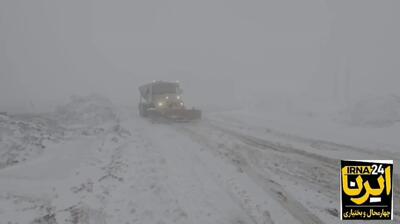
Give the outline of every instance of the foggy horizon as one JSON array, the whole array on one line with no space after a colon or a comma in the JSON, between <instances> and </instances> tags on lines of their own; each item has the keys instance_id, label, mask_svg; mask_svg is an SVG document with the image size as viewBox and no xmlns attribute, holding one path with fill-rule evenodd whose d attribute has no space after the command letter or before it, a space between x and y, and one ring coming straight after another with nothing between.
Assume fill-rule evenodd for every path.
<instances>
[{"instance_id":1,"label":"foggy horizon","mask_svg":"<svg viewBox=\"0 0 400 224\"><path fill-rule=\"evenodd\" d=\"M2 108L23 107L32 103L38 106L67 99L72 95L102 94L118 103L129 104L138 98L137 86L153 80L180 81L189 88L210 83L228 84L232 95L243 94L237 87L255 89L259 92L294 95L301 93L313 96L329 98L344 91L345 74L351 73L351 95L355 98L368 94L399 93L397 86L399 67L397 60L399 56L399 29L395 22L399 17L394 9L399 3L392 1L362 1L344 2L312 0L302 1L249 1L245 3L238 1L211 1L191 2L174 0L169 2L157 1L4 1L0 3L0 33L0 104ZM201 95L201 88L196 88L190 94ZM332 87L336 74L338 83L339 87Z\"/></svg>"}]
</instances>

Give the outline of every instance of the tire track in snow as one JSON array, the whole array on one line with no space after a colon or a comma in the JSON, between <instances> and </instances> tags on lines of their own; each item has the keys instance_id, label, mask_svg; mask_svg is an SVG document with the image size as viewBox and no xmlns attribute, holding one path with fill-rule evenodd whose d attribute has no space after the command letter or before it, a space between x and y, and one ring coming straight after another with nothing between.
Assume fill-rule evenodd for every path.
<instances>
[{"instance_id":1,"label":"tire track in snow","mask_svg":"<svg viewBox=\"0 0 400 224\"><path fill-rule=\"evenodd\" d=\"M185 137L180 141L176 141L175 137L181 137L180 133L175 132L171 132L171 129L162 125L156 124L158 127L153 127L152 133L148 136L154 136L148 140L154 144L152 150L156 149L166 159L167 169L170 175L166 180L166 184L176 191L175 195L179 204L185 205L187 211L189 215L190 223L233 223L237 224L252 223L256 224L260 223L254 215L250 214L247 208L235 200L215 176L203 162L194 151L190 151L193 142ZM226 204L227 198L228 201L233 200L234 204L230 203ZM267 224L271 224L274 222L261 222ZM177 189L176 185L180 186Z\"/></svg>"},{"instance_id":2,"label":"tire track in snow","mask_svg":"<svg viewBox=\"0 0 400 224\"><path fill-rule=\"evenodd\" d=\"M305 207L301 203L294 199L292 195L286 191L276 182L260 173L250 165L241 153L229 147L216 143L218 145L213 145L209 138L203 134L196 131L188 127L181 126L179 127L185 131L183 133L187 135L200 144L205 145L209 148L213 148L217 147L222 148L234 156L234 159L228 160L241 171L247 174L257 185L261 186L264 191L271 196L278 202L294 217L300 222L304 224L314 224L324 223L323 221L313 214Z\"/></svg>"},{"instance_id":3,"label":"tire track in snow","mask_svg":"<svg viewBox=\"0 0 400 224\"><path fill-rule=\"evenodd\" d=\"M304 158L310 158L314 160L318 163L324 163L324 169L329 169L333 173L339 173L338 167L339 167L340 160L319 154L310 152L289 146L281 145L267 140L252 136L244 134L234 130L215 124L215 122L211 123L206 121L205 123L215 129L219 130L224 133L232 136L240 140L244 143L250 146L263 150L273 150L279 152L283 154L292 154L300 156ZM377 159L391 159L398 160L397 154L395 157L392 153L388 153L388 155L384 155L379 152L371 152L367 150L360 148L339 144L333 142L318 140L309 139L298 137L302 141L310 144L311 147L316 148L320 150L324 149L323 145L337 148L337 150L350 150L357 152L361 154L371 154L379 156ZM326 188L334 192L330 193L331 197L337 192L338 187L334 184L329 185L322 186L325 190ZM393 185L397 187L400 183L400 175L393 172ZM400 188L394 188L394 196L395 200L400 201ZM394 211L395 216L400 216L400 211ZM282 132L278 135L284 135ZM292 138L291 134L289 137Z\"/></svg>"},{"instance_id":4,"label":"tire track in snow","mask_svg":"<svg viewBox=\"0 0 400 224\"><path fill-rule=\"evenodd\" d=\"M165 180L168 174L165 168L165 159L154 149L151 141L149 141L142 129L134 128L130 125L132 136L128 139L126 143L115 149L111 157L111 169L105 169L106 172L105 179L109 186L112 182L117 182L116 188L110 192L107 208L114 211L112 219L114 223L191 223L184 208L179 204L174 193L165 182ZM113 168L118 168L120 164L126 164L121 176L117 175L119 172Z\"/></svg>"},{"instance_id":5,"label":"tire track in snow","mask_svg":"<svg viewBox=\"0 0 400 224\"><path fill-rule=\"evenodd\" d=\"M301 161L310 161L309 167L297 177L296 173L300 173L301 169L294 169L292 173L286 172L290 170L276 169L275 170L292 178L296 178L298 181L309 185L312 183L319 186L319 190L325 193L333 199L336 199L337 189L339 189L338 183L334 182L329 182L327 181L337 180L338 176L333 176L338 174L339 160L334 159L289 146L280 145L266 140L243 134L221 127L211 124L210 125L214 128L237 139L246 145L251 147L244 147L248 150L270 151L275 152L281 157L292 163L299 163L298 159L301 158ZM320 179L316 180L316 178L320 178L322 176L313 176L312 167L319 167L327 172L328 175L322 183ZM254 162L251 164L259 164L259 159L252 153L248 153L248 158ZM277 167L269 167L272 169ZM300 165L296 168L300 168ZM318 166L312 166L316 164ZM329 192L326 191L327 188Z\"/></svg>"},{"instance_id":6,"label":"tire track in snow","mask_svg":"<svg viewBox=\"0 0 400 224\"><path fill-rule=\"evenodd\" d=\"M336 170L338 164L338 160L328 157L313 153L308 152L304 150L299 149L292 147L281 145L262 139L252 136L236 132L232 130L215 125L210 123L209 125L215 129L219 130L224 133L228 134L238 139L247 144L261 149L268 150L272 150L286 154L293 154L313 159L320 162L324 162L328 166Z\"/></svg>"},{"instance_id":7,"label":"tire track in snow","mask_svg":"<svg viewBox=\"0 0 400 224\"><path fill-rule=\"evenodd\" d=\"M295 179L295 183L301 183L312 188L316 188L317 193L325 195L329 199L329 203L333 205L334 200L338 202L338 191L339 187L336 181L339 176L339 164L340 160L319 153L315 153L297 148L270 141L242 133L242 132L219 125L212 121L205 120L205 122L194 124L194 126L188 126L189 130L194 131L196 135L202 133L198 131L196 133L196 128L203 127L210 128L209 132L218 131L231 138L233 142L239 142L243 143L242 149L246 149L248 158L251 164L256 165L255 170L265 169L265 164L259 164L261 160L255 152L261 152L274 153L288 159L288 161L295 162L299 157L303 158L302 163L307 165L307 161L311 162L309 169L301 171L307 167L298 167L301 169L293 169L288 172L287 165L274 170L274 172L278 172L291 179ZM338 212L337 206L328 205L323 212L329 214L332 218L337 218ZM397 186L400 182L399 174L394 174L393 185ZM397 202L400 198L400 189L394 189L394 197ZM346 146L334 143L325 142L323 143L333 147L344 147ZM395 220L397 220L400 214L399 209L394 209ZM210 141L210 137L205 136L200 142ZM355 151L366 154L368 151L361 149ZM276 167L269 166L270 170ZM315 143L315 140L307 143ZM339 150L346 150L346 148L342 148ZM203 134L208 132L203 130ZM313 167L314 163L318 166ZM372 154L378 155L376 152ZM352 148L347 149L352 151ZM319 174L324 176L314 175ZM222 141L215 141L216 143Z\"/></svg>"},{"instance_id":8,"label":"tire track in snow","mask_svg":"<svg viewBox=\"0 0 400 224\"><path fill-rule=\"evenodd\" d=\"M275 136L300 143L307 144L311 147L315 149L326 151L327 150L337 151L346 150L357 152L365 154L370 154L378 156L380 158L385 158L389 157L395 160L400 160L399 155L389 151L386 151L384 154L378 151L370 149L366 149L350 145L339 143L334 142L326 140L315 139L287 133L275 130L269 128L253 127L247 127L248 129L261 131L262 132L266 132ZM244 124L236 119L229 118L229 122L224 120L228 118L220 117L223 119L209 119L211 118L204 119L207 123L214 124L219 123L222 125L229 125L233 128L238 129L242 129Z\"/></svg>"}]
</instances>

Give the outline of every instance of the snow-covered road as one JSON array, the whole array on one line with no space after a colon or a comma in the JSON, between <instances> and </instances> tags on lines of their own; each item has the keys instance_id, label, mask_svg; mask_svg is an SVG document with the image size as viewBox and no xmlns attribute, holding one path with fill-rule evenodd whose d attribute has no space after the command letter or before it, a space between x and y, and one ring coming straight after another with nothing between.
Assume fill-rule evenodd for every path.
<instances>
[{"instance_id":1,"label":"snow-covered road","mask_svg":"<svg viewBox=\"0 0 400 224\"><path fill-rule=\"evenodd\" d=\"M318 141L282 135L269 131L261 131L248 125L214 117L197 122L176 124L154 123L130 114L116 123L105 124L100 130L88 135L76 135L68 140L52 146L54 150L30 161L5 168L0 170L0 223L97 223L123 223L160 224L174 223L225 224L260 223L338 223L339 196L339 158L348 158L349 154L365 159L374 158L376 154L357 148L324 141ZM399 220L399 209L395 207L395 219ZM400 192L395 188L396 201ZM391 159L399 159L398 155L393 154Z\"/></svg>"}]
</instances>

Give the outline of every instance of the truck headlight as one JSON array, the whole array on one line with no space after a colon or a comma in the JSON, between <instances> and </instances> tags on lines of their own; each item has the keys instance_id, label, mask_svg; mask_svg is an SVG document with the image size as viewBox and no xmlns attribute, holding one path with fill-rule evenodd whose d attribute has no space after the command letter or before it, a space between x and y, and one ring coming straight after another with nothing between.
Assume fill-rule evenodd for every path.
<instances>
[{"instance_id":1,"label":"truck headlight","mask_svg":"<svg viewBox=\"0 0 400 224\"><path fill-rule=\"evenodd\" d=\"M178 99L178 101L181 97L179 95L175 97Z\"/></svg>"},{"instance_id":2,"label":"truck headlight","mask_svg":"<svg viewBox=\"0 0 400 224\"><path fill-rule=\"evenodd\" d=\"M164 106L163 105L163 102L159 102L158 105L160 107Z\"/></svg>"}]
</instances>

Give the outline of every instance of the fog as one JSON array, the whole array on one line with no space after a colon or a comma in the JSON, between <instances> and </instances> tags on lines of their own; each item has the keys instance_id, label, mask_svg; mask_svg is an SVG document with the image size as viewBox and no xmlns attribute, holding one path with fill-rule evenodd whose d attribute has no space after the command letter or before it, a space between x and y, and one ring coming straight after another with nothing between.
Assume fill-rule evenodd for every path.
<instances>
[{"instance_id":1,"label":"fog","mask_svg":"<svg viewBox=\"0 0 400 224\"><path fill-rule=\"evenodd\" d=\"M337 224L342 219L391 219L400 224L399 195L395 185L400 183L398 164L400 157L400 43L400 0L87 0L0 0L0 222L37 224L120 223L199 224L266 223ZM175 80L179 82L184 94L178 89Z\"/></svg>"},{"instance_id":2,"label":"fog","mask_svg":"<svg viewBox=\"0 0 400 224\"><path fill-rule=\"evenodd\" d=\"M5 0L0 2L0 110L47 110L72 95L101 94L120 104L136 105L138 97L138 85L155 80L180 80L186 96L192 104L211 108L216 105L223 107L239 107L254 98L273 98L277 96L300 97L305 100L320 100L347 101L366 95L398 94L400 49L397 42L400 38L398 9L400 3L396 1L355 0L351 1L320 0L224 1L220 0L190 1L177 0L165 1L105 1L52 1L48 0L26 1Z\"/></svg>"}]
</instances>

